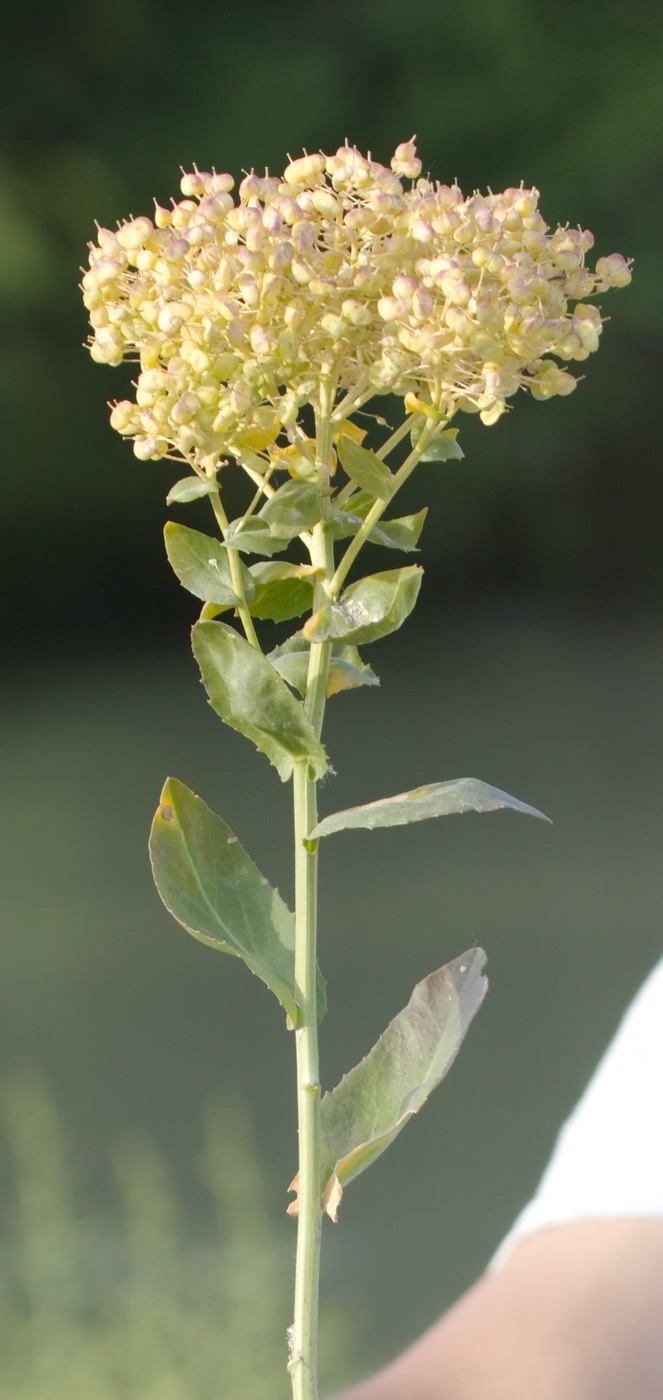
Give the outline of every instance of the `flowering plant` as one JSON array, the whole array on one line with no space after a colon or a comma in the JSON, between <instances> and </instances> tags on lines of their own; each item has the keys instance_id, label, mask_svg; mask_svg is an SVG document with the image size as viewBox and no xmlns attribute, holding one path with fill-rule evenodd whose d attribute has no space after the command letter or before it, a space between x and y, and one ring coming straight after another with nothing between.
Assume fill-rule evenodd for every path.
<instances>
[{"instance_id":1,"label":"flowering plant","mask_svg":"<svg viewBox=\"0 0 663 1400\"><path fill-rule=\"evenodd\" d=\"M386 167L346 144L331 156L316 153L291 161L281 176L246 174L234 203L232 176L195 170L182 176L180 202L98 233L82 283L92 328L91 355L101 363L139 362L135 398L114 404L110 424L131 440L138 459L185 462L189 471L168 492L169 505L209 496L220 538L169 521L164 530L168 558L180 582L204 605L193 630L193 648L210 703L222 720L253 741L294 789L295 917L245 853L229 827L181 782L167 780L151 832L151 856L158 892L175 918L200 941L239 956L276 994L296 1035L300 1165L289 1212L299 1215L294 1320L288 1341L293 1400L315 1400L319 1248L323 1212L336 1219L343 1188L384 1150L444 1075L484 994L483 953L475 948L423 980L365 1059L322 1096L316 1031L326 1006L316 947L316 877L319 842L340 829L391 826L456 812L507 807L539 816L535 809L474 778L444 781L318 819L315 787L330 765L320 737L327 697L378 681L357 649L398 629L415 606L423 574L418 564L346 580L365 544L414 551L427 513L382 518L417 463L463 459L452 419L457 412L478 412L484 425L495 425L520 387L539 400L572 392L577 382L564 366L598 349L602 312L589 298L630 281L630 267L619 253L586 267L592 233L566 227L551 232L538 209L538 191L521 187L481 196L423 178L413 141L407 141ZM379 394L402 400L403 416L372 451L356 415ZM231 458L251 485L245 511L229 521L222 498L223 475ZM304 618L303 625L265 655L255 623ZM220 616L238 617L241 631Z\"/></svg>"}]
</instances>

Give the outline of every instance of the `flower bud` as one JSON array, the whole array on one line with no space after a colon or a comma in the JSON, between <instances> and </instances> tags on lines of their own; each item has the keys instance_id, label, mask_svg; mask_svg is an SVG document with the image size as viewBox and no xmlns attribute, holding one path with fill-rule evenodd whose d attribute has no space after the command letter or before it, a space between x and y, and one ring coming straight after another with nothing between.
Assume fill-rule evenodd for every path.
<instances>
[{"instance_id":1,"label":"flower bud","mask_svg":"<svg viewBox=\"0 0 663 1400\"><path fill-rule=\"evenodd\" d=\"M134 439L133 448L134 453L137 458L144 461L151 460L158 460L164 456L168 448L167 440L152 436L139 436Z\"/></svg>"},{"instance_id":2,"label":"flower bud","mask_svg":"<svg viewBox=\"0 0 663 1400\"><path fill-rule=\"evenodd\" d=\"M122 400L113 405L110 416L110 423L112 428L121 434L127 434L135 431L136 421L136 408L134 404L127 400Z\"/></svg>"},{"instance_id":3,"label":"flower bud","mask_svg":"<svg viewBox=\"0 0 663 1400\"><path fill-rule=\"evenodd\" d=\"M342 207L339 201L329 189L321 188L313 191L311 198L312 208L325 218L330 219L335 219L339 217L342 212Z\"/></svg>"},{"instance_id":4,"label":"flower bud","mask_svg":"<svg viewBox=\"0 0 663 1400\"><path fill-rule=\"evenodd\" d=\"M605 283L609 287L625 287L632 281L632 275L626 259L618 252L598 259L596 266L596 273Z\"/></svg>"},{"instance_id":5,"label":"flower bud","mask_svg":"<svg viewBox=\"0 0 663 1400\"><path fill-rule=\"evenodd\" d=\"M199 396L192 391L186 391L178 400L171 411L171 421L178 426L189 423L195 416L201 406Z\"/></svg>"},{"instance_id":6,"label":"flower bud","mask_svg":"<svg viewBox=\"0 0 663 1400\"><path fill-rule=\"evenodd\" d=\"M171 221L173 226L179 229L187 227L192 214L196 212L198 207L194 200L186 199L176 204L173 209Z\"/></svg>"},{"instance_id":7,"label":"flower bud","mask_svg":"<svg viewBox=\"0 0 663 1400\"><path fill-rule=\"evenodd\" d=\"M234 177L228 173L220 173L212 172L212 174L207 176L205 186L206 194L213 195L228 193L234 188L235 182Z\"/></svg>"},{"instance_id":8,"label":"flower bud","mask_svg":"<svg viewBox=\"0 0 663 1400\"><path fill-rule=\"evenodd\" d=\"M207 181L210 177L209 172L198 172L197 170L191 173L183 173L180 183L180 188L183 195L188 196L200 196L205 193Z\"/></svg>"},{"instance_id":9,"label":"flower bud","mask_svg":"<svg viewBox=\"0 0 663 1400\"><path fill-rule=\"evenodd\" d=\"M256 324L251 329L249 337L251 348L256 355L264 357L270 354L271 350L271 343L269 334L263 325Z\"/></svg>"},{"instance_id":10,"label":"flower bud","mask_svg":"<svg viewBox=\"0 0 663 1400\"><path fill-rule=\"evenodd\" d=\"M341 308L342 314L346 321L354 326L359 326L368 324L372 319L372 315L371 308L365 304L360 302L353 298L348 298L342 302Z\"/></svg>"},{"instance_id":11,"label":"flower bud","mask_svg":"<svg viewBox=\"0 0 663 1400\"><path fill-rule=\"evenodd\" d=\"M323 330L334 340L340 339L347 333L350 328L348 322L341 316L331 313L327 313L321 317L320 324Z\"/></svg>"},{"instance_id":12,"label":"flower bud","mask_svg":"<svg viewBox=\"0 0 663 1400\"><path fill-rule=\"evenodd\" d=\"M284 181L289 185L300 184L304 185L317 183L320 176L325 171L326 159L323 154L315 154L302 157L290 163L284 171Z\"/></svg>"},{"instance_id":13,"label":"flower bud","mask_svg":"<svg viewBox=\"0 0 663 1400\"><path fill-rule=\"evenodd\" d=\"M184 322L190 318L193 308L189 305L180 301L174 301L166 303L159 313L157 323L160 330L167 334L171 334L178 331Z\"/></svg>"},{"instance_id":14,"label":"flower bud","mask_svg":"<svg viewBox=\"0 0 663 1400\"><path fill-rule=\"evenodd\" d=\"M286 325L290 328L294 329L300 325L304 318L305 313L301 301L297 299L293 299L286 307L284 313L284 320Z\"/></svg>"},{"instance_id":15,"label":"flower bud","mask_svg":"<svg viewBox=\"0 0 663 1400\"><path fill-rule=\"evenodd\" d=\"M239 379L232 386L230 398L230 403L233 410L236 414L244 414L249 407L252 399L250 387L244 379Z\"/></svg>"},{"instance_id":16,"label":"flower bud","mask_svg":"<svg viewBox=\"0 0 663 1400\"><path fill-rule=\"evenodd\" d=\"M390 163L392 169L396 175L414 180L420 175L422 167L421 162L416 155L415 137L398 145Z\"/></svg>"},{"instance_id":17,"label":"flower bud","mask_svg":"<svg viewBox=\"0 0 663 1400\"><path fill-rule=\"evenodd\" d=\"M124 250L134 250L143 246L153 229L152 221L144 215L120 227L117 234L117 238Z\"/></svg>"},{"instance_id":18,"label":"flower bud","mask_svg":"<svg viewBox=\"0 0 663 1400\"><path fill-rule=\"evenodd\" d=\"M412 298L411 310L414 317L418 320L426 320L431 316L433 308L433 299L429 291L426 288L419 286Z\"/></svg>"}]
</instances>

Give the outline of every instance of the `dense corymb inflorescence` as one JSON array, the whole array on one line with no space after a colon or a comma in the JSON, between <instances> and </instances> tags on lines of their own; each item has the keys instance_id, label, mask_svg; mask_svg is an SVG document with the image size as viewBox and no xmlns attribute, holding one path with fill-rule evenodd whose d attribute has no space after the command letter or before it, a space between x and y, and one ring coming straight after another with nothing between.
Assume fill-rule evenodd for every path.
<instances>
[{"instance_id":1,"label":"dense corymb inflorescence","mask_svg":"<svg viewBox=\"0 0 663 1400\"><path fill-rule=\"evenodd\" d=\"M594 240L589 231L564 227L551 232L538 209L538 191L521 187L466 197L459 187L420 178L421 165L412 140L400 145L388 168L346 144L333 155L313 154L291 161L281 177L249 173L241 182L235 204L231 175L195 171L182 176L180 202L110 229L100 228L82 283L93 331L90 350L95 360L114 365L132 357L140 362L135 401L123 400L112 407L112 427L134 440L135 455L146 461L174 453L212 476L224 457L269 452L293 434L303 405L319 405L322 381L331 386L337 418L349 415L376 394L414 395L420 408L447 422L457 410L479 412L485 425L496 423L519 386L541 399L573 391L577 380L557 362L582 361L598 347L603 316L587 298L630 282L629 265L619 253L599 259L593 272L584 263Z\"/></svg>"}]
</instances>

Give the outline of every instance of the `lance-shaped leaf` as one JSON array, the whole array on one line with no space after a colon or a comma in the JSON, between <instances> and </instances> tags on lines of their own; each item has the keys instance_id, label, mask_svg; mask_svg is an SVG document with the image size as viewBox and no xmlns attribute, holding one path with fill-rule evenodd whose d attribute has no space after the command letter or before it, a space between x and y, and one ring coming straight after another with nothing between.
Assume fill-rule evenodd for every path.
<instances>
[{"instance_id":1,"label":"lance-shaped leaf","mask_svg":"<svg viewBox=\"0 0 663 1400\"><path fill-rule=\"evenodd\" d=\"M341 436L337 444L338 455L349 478L373 497L388 501L391 497L393 486L393 476L386 464L373 452L361 446L348 437Z\"/></svg>"},{"instance_id":2,"label":"lance-shaped leaf","mask_svg":"<svg viewBox=\"0 0 663 1400\"><path fill-rule=\"evenodd\" d=\"M458 429L447 429L434 437L420 458L421 462L428 462L454 460L460 460L464 459L464 454L457 441ZM415 422L410 433L413 448L418 443L426 423L422 419Z\"/></svg>"},{"instance_id":3,"label":"lance-shaped leaf","mask_svg":"<svg viewBox=\"0 0 663 1400\"><path fill-rule=\"evenodd\" d=\"M224 542L225 548L247 553L268 556L281 552L287 547L288 539L276 538L272 533L267 522L257 517L247 517L242 517L231 522Z\"/></svg>"},{"instance_id":4,"label":"lance-shaped leaf","mask_svg":"<svg viewBox=\"0 0 663 1400\"><path fill-rule=\"evenodd\" d=\"M340 643L333 643L326 692L329 697L341 691L368 685L379 685L379 679L369 665L362 660L356 647ZM268 659L282 678L305 698L310 655L310 646L300 633L288 639L268 654Z\"/></svg>"},{"instance_id":5,"label":"lance-shaped leaf","mask_svg":"<svg viewBox=\"0 0 663 1400\"><path fill-rule=\"evenodd\" d=\"M150 834L150 853L156 886L166 908L187 931L203 943L242 958L252 972L259 976L276 995L295 1026L299 1021L294 976L294 918L289 908L247 855L230 828L187 787L174 779L166 780ZM320 979L318 987L319 1005L324 1012L324 982Z\"/></svg>"},{"instance_id":6,"label":"lance-shaped leaf","mask_svg":"<svg viewBox=\"0 0 663 1400\"><path fill-rule=\"evenodd\" d=\"M253 742L273 763L284 782L291 777L295 760L306 760L318 779L328 770L327 758L301 702L297 700L263 654L244 639L231 627L221 622L200 621L192 628L192 646L211 705L221 719Z\"/></svg>"},{"instance_id":7,"label":"lance-shaped leaf","mask_svg":"<svg viewBox=\"0 0 663 1400\"><path fill-rule=\"evenodd\" d=\"M271 533L275 538L288 541L304 531L310 529L321 519L321 495L318 485L309 482L292 479L280 487L269 499L260 512L260 519L268 523Z\"/></svg>"},{"instance_id":8,"label":"lance-shaped leaf","mask_svg":"<svg viewBox=\"0 0 663 1400\"><path fill-rule=\"evenodd\" d=\"M197 598L223 607L236 606L239 601L234 591L228 554L222 543L201 532L173 522L168 522L164 529L164 537L168 559L181 584ZM240 563L246 599L252 599L254 589L253 580L248 570Z\"/></svg>"},{"instance_id":9,"label":"lance-shaped leaf","mask_svg":"<svg viewBox=\"0 0 663 1400\"><path fill-rule=\"evenodd\" d=\"M166 498L166 504L182 504L211 494L219 490L215 479L205 480L196 476L190 476L178 480L171 488Z\"/></svg>"},{"instance_id":10,"label":"lance-shaped leaf","mask_svg":"<svg viewBox=\"0 0 663 1400\"><path fill-rule=\"evenodd\" d=\"M303 631L307 640L317 642L329 639L342 639L357 645L377 640L398 629L413 609L419 592L423 572L420 566L413 565L368 576L351 585L336 602L320 609L306 622Z\"/></svg>"},{"instance_id":11,"label":"lance-shaped leaf","mask_svg":"<svg viewBox=\"0 0 663 1400\"><path fill-rule=\"evenodd\" d=\"M471 811L484 812L505 808L548 820L539 810L484 782L473 778L463 778L428 785L384 799L340 811L323 819L310 834L309 839L317 839L341 830L354 828L373 829L400 825L446 815Z\"/></svg>"},{"instance_id":12,"label":"lance-shaped leaf","mask_svg":"<svg viewBox=\"0 0 663 1400\"><path fill-rule=\"evenodd\" d=\"M407 1006L394 1018L368 1055L322 1098L321 1112L322 1126L323 1198L326 1210L334 1220L344 1187L378 1157L389 1146L411 1116L418 1111L451 1066L468 1027L488 988L482 972L486 954L475 948L418 983Z\"/></svg>"},{"instance_id":13,"label":"lance-shaped leaf","mask_svg":"<svg viewBox=\"0 0 663 1400\"><path fill-rule=\"evenodd\" d=\"M427 506L420 511L414 514L387 520L382 519L373 529L369 537L370 542L389 548L396 548L406 551L415 549L419 539L427 513ZM365 518L374 501L368 493L363 491L352 496L345 507L334 511L332 518L332 531L336 539L355 535L363 524Z\"/></svg>"},{"instance_id":14,"label":"lance-shaped leaf","mask_svg":"<svg viewBox=\"0 0 663 1400\"><path fill-rule=\"evenodd\" d=\"M299 565L277 561L267 561L252 565L250 571L255 591L251 603L250 611L254 617L281 622L297 617L310 610L312 605L314 572L310 565Z\"/></svg>"}]
</instances>

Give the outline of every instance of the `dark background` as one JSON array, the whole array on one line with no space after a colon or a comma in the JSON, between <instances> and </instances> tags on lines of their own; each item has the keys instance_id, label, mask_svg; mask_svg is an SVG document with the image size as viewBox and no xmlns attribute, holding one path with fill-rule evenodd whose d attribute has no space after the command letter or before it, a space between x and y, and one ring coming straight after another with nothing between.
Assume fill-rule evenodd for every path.
<instances>
[{"instance_id":1,"label":"dark background","mask_svg":"<svg viewBox=\"0 0 663 1400\"><path fill-rule=\"evenodd\" d=\"M587 377L570 400L518 401L494 429L459 418L465 461L419 469L407 500L430 507L421 558L427 572L421 610L405 631L374 649L383 690L339 697L330 709L329 744L338 776L323 794L324 811L430 780L469 772L514 792L554 816L553 829L504 814L379 834L338 836L325 852L322 959L330 981L331 1014L323 1038L328 1085L366 1049L421 975L477 940L489 948L492 993L448 1083L384 1161L354 1187L327 1253L327 1287L362 1312L359 1357L385 1357L472 1279L531 1190L561 1116L570 1106L627 998L659 951L663 650L663 487L659 443L662 287L659 269L663 160L663 13L658 5L477 0L278 4L81 2L7 8L0 193L3 655L3 927L0 1047L6 1065L26 1058L47 1070L66 1115L90 1199L109 1194L104 1155L115 1132L146 1123L196 1211L205 1216L189 1168L203 1100L219 1085L237 1084L253 1108L261 1152L272 1161L275 1221L293 1162L290 1045L267 995L237 966L188 941L157 904L144 857L144 837L164 774L174 772L223 813L269 876L289 890L286 795L262 761L212 718L199 688L185 635L195 610L168 571L160 539L171 467L138 461L108 426L106 400L123 396L130 372L93 365L81 347L87 328L76 285L94 223L140 214L177 193L179 168L281 169L287 152L335 148L345 137L384 160L415 130L425 169L467 189L536 183L546 220L592 228L598 255L619 251L635 259L633 286L610 295L601 352L581 367Z\"/></svg>"}]
</instances>

